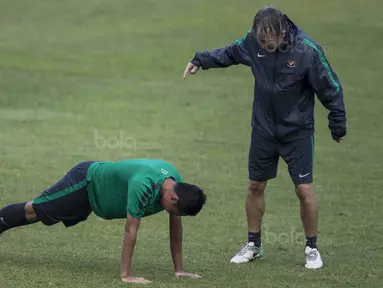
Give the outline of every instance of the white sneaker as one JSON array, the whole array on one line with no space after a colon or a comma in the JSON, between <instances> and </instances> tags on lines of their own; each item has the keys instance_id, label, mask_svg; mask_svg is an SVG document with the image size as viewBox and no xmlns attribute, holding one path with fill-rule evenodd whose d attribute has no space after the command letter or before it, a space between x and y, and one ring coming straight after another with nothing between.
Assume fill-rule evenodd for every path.
<instances>
[{"instance_id":1,"label":"white sneaker","mask_svg":"<svg viewBox=\"0 0 383 288\"><path fill-rule=\"evenodd\" d=\"M256 247L253 242L250 242L245 244L237 254L232 258L230 262L239 264L240 263L245 263L253 260L262 258L264 255L264 250L262 244L261 247Z\"/></svg>"},{"instance_id":2,"label":"white sneaker","mask_svg":"<svg viewBox=\"0 0 383 288\"><path fill-rule=\"evenodd\" d=\"M322 268L323 264L319 251L315 248L313 248L313 249L308 246L306 246L305 251L306 258L306 262L305 267L308 269L317 269Z\"/></svg>"}]
</instances>

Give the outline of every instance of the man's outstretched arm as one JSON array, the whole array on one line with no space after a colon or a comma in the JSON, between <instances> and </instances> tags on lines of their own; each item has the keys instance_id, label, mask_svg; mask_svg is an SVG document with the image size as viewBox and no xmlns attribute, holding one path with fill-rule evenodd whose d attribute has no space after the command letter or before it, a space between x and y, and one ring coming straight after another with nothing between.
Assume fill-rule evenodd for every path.
<instances>
[{"instance_id":1,"label":"man's outstretched arm","mask_svg":"<svg viewBox=\"0 0 383 288\"><path fill-rule=\"evenodd\" d=\"M228 67L234 65L242 64L247 66L251 66L251 60L248 52L246 48L246 43L251 35L250 36L251 31L249 30L247 34L241 39L236 41L230 45L210 51L197 52L192 60L188 63L184 72L184 80L188 74L195 74L200 67L204 70L214 68L223 68Z\"/></svg>"},{"instance_id":2,"label":"man's outstretched arm","mask_svg":"<svg viewBox=\"0 0 383 288\"><path fill-rule=\"evenodd\" d=\"M133 253L137 237L137 233L140 225L140 219L137 219L127 214L123 243L121 259L121 276L123 282L145 284L150 283L150 281L143 279L145 278L133 277L131 274L131 266Z\"/></svg>"},{"instance_id":3,"label":"man's outstretched arm","mask_svg":"<svg viewBox=\"0 0 383 288\"><path fill-rule=\"evenodd\" d=\"M200 278L200 276L196 274L187 273L183 271L182 248L182 236L183 232L182 223L182 218L179 216L169 215L170 238L170 247L174 266L175 276L178 277L183 277Z\"/></svg>"}]
</instances>

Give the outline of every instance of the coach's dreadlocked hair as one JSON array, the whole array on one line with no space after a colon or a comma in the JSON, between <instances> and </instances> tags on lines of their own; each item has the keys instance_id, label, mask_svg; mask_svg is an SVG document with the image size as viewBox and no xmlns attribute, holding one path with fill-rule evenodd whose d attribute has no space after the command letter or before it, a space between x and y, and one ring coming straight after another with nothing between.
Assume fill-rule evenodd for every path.
<instances>
[{"instance_id":1,"label":"coach's dreadlocked hair","mask_svg":"<svg viewBox=\"0 0 383 288\"><path fill-rule=\"evenodd\" d=\"M283 12L276 8L270 6L266 6L258 11L254 18L252 30L253 30L253 34L257 39L261 41L269 36L273 37L280 36L283 30L286 30L286 41L290 42L294 39L290 39L290 35L295 36L297 30L296 26Z\"/></svg>"}]
</instances>

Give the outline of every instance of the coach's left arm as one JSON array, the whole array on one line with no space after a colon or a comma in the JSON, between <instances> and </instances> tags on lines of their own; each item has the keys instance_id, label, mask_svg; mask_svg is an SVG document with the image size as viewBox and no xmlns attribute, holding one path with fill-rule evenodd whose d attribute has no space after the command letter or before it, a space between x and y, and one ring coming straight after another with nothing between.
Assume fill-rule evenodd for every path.
<instances>
[{"instance_id":1,"label":"coach's left arm","mask_svg":"<svg viewBox=\"0 0 383 288\"><path fill-rule=\"evenodd\" d=\"M182 248L182 236L183 232L182 221L182 217L180 216L169 215L170 240L170 247L174 266L175 276L177 277L181 277L200 278L200 276L196 274L187 273L183 271Z\"/></svg>"},{"instance_id":2,"label":"coach's left arm","mask_svg":"<svg viewBox=\"0 0 383 288\"><path fill-rule=\"evenodd\" d=\"M308 45L313 48L312 59L308 74L308 79L318 98L324 106L326 108L330 111L328 117L329 123L329 127L333 139L338 142L346 135L346 114L342 87L336 74L332 69L325 56L321 47L316 45L311 42L307 41Z\"/></svg>"}]
</instances>

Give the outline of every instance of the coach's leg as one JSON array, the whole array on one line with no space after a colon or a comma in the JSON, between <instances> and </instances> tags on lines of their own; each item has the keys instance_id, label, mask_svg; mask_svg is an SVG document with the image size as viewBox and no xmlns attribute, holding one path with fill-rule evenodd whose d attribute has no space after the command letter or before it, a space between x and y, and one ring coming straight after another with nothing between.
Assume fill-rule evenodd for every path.
<instances>
[{"instance_id":1,"label":"coach's leg","mask_svg":"<svg viewBox=\"0 0 383 288\"><path fill-rule=\"evenodd\" d=\"M313 137L307 137L302 139L297 140L281 145L280 150L280 154L287 164L291 178L295 185L297 195L300 201L300 213L306 237L305 253L306 255L306 268L314 269L321 268L323 264L321 257L318 251L316 242L317 240L318 214L318 202L312 188L313 176L313 164L314 144Z\"/></svg>"},{"instance_id":2,"label":"coach's leg","mask_svg":"<svg viewBox=\"0 0 383 288\"><path fill-rule=\"evenodd\" d=\"M248 191L246 202L246 211L248 227L248 232L249 236L248 243L253 242L257 248L261 246L261 225L263 216L265 212L265 203L264 194L267 182L258 182L249 180Z\"/></svg>"},{"instance_id":3,"label":"coach's leg","mask_svg":"<svg viewBox=\"0 0 383 288\"><path fill-rule=\"evenodd\" d=\"M11 204L4 207L0 210L0 234L12 228L23 226L38 222L38 220L33 208L31 202L23 203Z\"/></svg>"},{"instance_id":4,"label":"coach's leg","mask_svg":"<svg viewBox=\"0 0 383 288\"><path fill-rule=\"evenodd\" d=\"M246 211L248 227L248 241L242 248L231 260L232 263L245 263L253 260L258 258L262 258L264 254L263 247L261 241L261 225L263 216L265 212L265 203L264 194L267 182L268 181L255 181L249 180L247 197L246 200Z\"/></svg>"},{"instance_id":5,"label":"coach's leg","mask_svg":"<svg viewBox=\"0 0 383 288\"><path fill-rule=\"evenodd\" d=\"M309 269L317 269L323 267L323 262L317 246L317 238L318 216L318 202L312 188L312 184L298 184L296 187L296 192L298 197L300 201L300 212L303 225L306 237L306 246L305 250L306 258L306 262L305 267Z\"/></svg>"},{"instance_id":6,"label":"coach's leg","mask_svg":"<svg viewBox=\"0 0 383 288\"><path fill-rule=\"evenodd\" d=\"M317 248L316 241L317 236L318 218L318 202L315 194L312 188L312 184L301 184L296 186L296 192L298 197L300 201L300 214L305 233L306 237L306 245L312 248Z\"/></svg>"},{"instance_id":7,"label":"coach's leg","mask_svg":"<svg viewBox=\"0 0 383 288\"><path fill-rule=\"evenodd\" d=\"M246 211L248 226L248 241L236 255L231 260L232 263L245 263L258 258L262 258L264 254L263 247L261 241L261 228L262 218L265 212L265 203L264 194L266 186L268 180L275 178L277 173L278 161L279 156L277 152L277 145L274 141L262 137L253 130L252 132L248 163L249 180L248 185L248 191L246 201Z\"/></svg>"}]
</instances>

